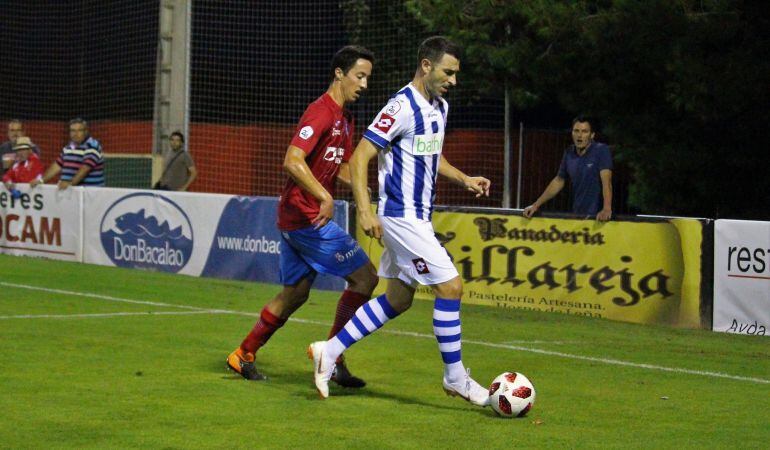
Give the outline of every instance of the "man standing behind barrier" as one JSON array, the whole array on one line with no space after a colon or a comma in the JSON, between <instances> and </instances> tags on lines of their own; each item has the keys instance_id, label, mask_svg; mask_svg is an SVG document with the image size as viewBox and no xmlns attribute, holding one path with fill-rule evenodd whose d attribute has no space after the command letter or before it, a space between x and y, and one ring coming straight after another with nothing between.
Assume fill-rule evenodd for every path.
<instances>
[{"instance_id":1,"label":"man standing behind barrier","mask_svg":"<svg viewBox=\"0 0 770 450\"><path fill-rule=\"evenodd\" d=\"M186 191L190 184L194 181L197 176L197 171L192 158L189 153L184 148L184 136L180 131L175 131L170 135L169 142L169 146L172 151L166 156L162 174L159 180L153 188L160 190Z\"/></svg>"},{"instance_id":2,"label":"man standing behind barrier","mask_svg":"<svg viewBox=\"0 0 770 450\"><path fill-rule=\"evenodd\" d=\"M44 174L42 181L33 182L31 186L47 182L58 174L61 174L58 184L59 189L63 190L71 186L105 186L103 154L101 144L89 134L87 122L81 118L77 118L70 121L69 126L70 143L64 147L55 162L51 164Z\"/></svg>"},{"instance_id":3,"label":"man standing behind barrier","mask_svg":"<svg viewBox=\"0 0 770 450\"><path fill-rule=\"evenodd\" d=\"M531 205L524 209L523 215L529 218L546 202L558 194L564 187L566 178L570 179L572 191L572 212L576 214L591 216L595 215L597 220L606 221L610 219L612 214L612 158L609 147L605 144L593 141L595 133L592 121L583 117L578 117L573 120L572 135L574 145L565 150L557 176L550 183L538 199Z\"/></svg>"},{"instance_id":4,"label":"man standing behind barrier","mask_svg":"<svg viewBox=\"0 0 770 450\"><path fill-rule=\"evenodd\" d=\"M433 328L444 365L443 388L448 395L461 397L477 406L487 406L489 397L487 389L472 379L461 358L460 306L462 294L462 281L448 254L436 238L431 221L437 176L441 175L478 196L489 195L490 181L483 177L470 177L451 165L441 154L449 104L441 97L457 83L456 76L460 69L460 48L440 35L425 40L420 46L417 57L418 64L412 82L399 91L380 112L366 131L351 160L351 173L358 215L358 223L368 236L384 240L385 248L380 262L379 275L388 280L386 293L364 304L338 334L327 341L313 342L307 351L314 361L314 376L317 389L322 398L329 396L328 383L335 359L356 342L375 331L411 307L417 284L430 286L436 297L433 315ZM372 213L367 185L367 173L370 160L378 155L380 199L376 216Z\"/></svg>"},{"instance_id":5,"label":"man standing behind barrier","mask_svg":"<svg viewBox=\"0 0 770 450\"><path fill-rule=\"evenodd\" d=\"M341 296L330 335L335 335L349 319L359 306L368 301L378 281L375 268L357 242L332 220L334 207L333 198L336 179L350 185L350 171L347 163L353 150L352 137L354 128L352 116L343 106L353 103L367 87L372 68L373 54L359 46L345 46L334 55L331 67L331 82L325 94L310 104L300 120L285 156L283 167L290 176L281 195L278 210L278 227L281 232L280 273L283 290L262 308L260 319L238 348L227 357L227 367L249 380L261 380L265 378L255 367L255 354L308 298L310 289L318 272L343 277L349 284ZM341 357L336 362L332 380L344 387L364 387L364 381L351 375Z\"/></svg>"}]
</instances>

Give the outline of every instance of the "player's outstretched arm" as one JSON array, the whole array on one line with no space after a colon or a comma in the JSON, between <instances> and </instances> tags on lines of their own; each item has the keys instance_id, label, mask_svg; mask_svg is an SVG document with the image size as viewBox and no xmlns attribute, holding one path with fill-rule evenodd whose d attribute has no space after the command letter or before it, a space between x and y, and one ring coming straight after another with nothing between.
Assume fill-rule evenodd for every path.
<instances>
[{"instance_id":1,"label":"player's outstretched arm","mask_svg":"<svg viewBox=\"0 0 770 450\"><path fill-rule=\"evenodd\" d=\"M523 215L528 218L531 218L540 206L558 194L563 188L565 184L565 180L557 175L549 184L539 198L534 203L523 210Z\"/></svg>"},{"instance_id":2,"label":"player's outstretched arm","mask_svg":"<svg viewBox=\"0 0 770 450\"><path fill-rule=\"evenodd\" d=\"M491 181L481 176L472 177L468 176L458 169L450 164L442 154L439 165L439 174L447 178L455 184L462 186L471 192L475 193L476 197L489 196L489 192L491 185Z\"/></svg>"},{"instance_id":3,"label":"player's outstretched arm","mask_svg":"<svg viewBox=\"0 0 770 450\"><path fill-rule=\"evenodd\" d=\"M609 221L612 215L612 197L613 193L612 188L612 170L605 169L600 171L600 177L602 186L603 208L596 216L597 220L602 221Z\"/></svg>"},{"instance_id":4,"label":"player's outstretched arm","mask_svg":"<svg viewBox=\"0 0 770 450\"><path fill-rule=\"evenodd\" d=\"M371 200L368 187L368 167L370 162L377 154L378 150L370 141L364 138L359 143L354 153L349 162L351 179L351 184L357 208L357 220L359 225L368 237L369 236L379 240L382 235L382 229L379 220L371 210Z\"/></svg>"},{"instance_id":5,"label":"player's outstretched arm","mask_svg":"<svg viewBox=\"0 0 770 450\"><path fill-rule=\"evenodd\" d=\"M290 145L286 153L283 165L284 169L300 187L308 192L319 201L319 212L312 222L318 228L324 226L333 217L334 211L333 199L331 195L321 184L315 177L305 160L307 154L300 148Z\"/></svg>"},{"instance_id":6,"label":"player's outstretched arm","mask_svg":"<svg viewBox=\"0 0 770 450\"><path fill-rule=\"evenodd\" d=\"M43 184L61 172L61 167L57 162L53 162L46 171L41 179L37 179L30 183L30 187L34 187L40 184Z\"/></svg>"}]
</instances>

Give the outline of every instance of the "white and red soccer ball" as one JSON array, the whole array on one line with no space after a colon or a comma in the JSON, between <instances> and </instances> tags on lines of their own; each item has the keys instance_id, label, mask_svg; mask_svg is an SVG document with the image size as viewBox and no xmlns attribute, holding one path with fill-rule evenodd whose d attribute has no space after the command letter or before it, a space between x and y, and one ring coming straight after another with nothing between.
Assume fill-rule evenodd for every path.
<instances>
[{"instance_id":1,"label":"white and red soccer ball","mask_svg":"<svg viewBox=\"0 0 770 450\"><path fill-rule=\"evenodd\" d=\"M495 412L504 417L522 417L530 410L535 400L535 391L534 387L527 377L520 373L514 372L505 372L494 379L489 389L490 401L490 405Z\"/></svg>"}]
</instances>

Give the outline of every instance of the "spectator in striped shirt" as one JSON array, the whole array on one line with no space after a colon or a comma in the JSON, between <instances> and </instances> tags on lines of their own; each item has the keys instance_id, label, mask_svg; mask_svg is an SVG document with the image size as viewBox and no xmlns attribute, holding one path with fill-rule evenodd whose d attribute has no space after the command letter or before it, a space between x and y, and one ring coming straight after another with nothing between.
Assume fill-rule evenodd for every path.
<instances>
[{"instance_id":1,"label":"spectator in striped shirt","mask_svg":"<svg viewBox=\"0 0 770 450\"><path fill-rule=\"evenodd\" d=\"M42 180L32 184L45 183L57 175L60 175L58 185L59 189L63 190L71 186L105 186L103 154L101 144L89 134L87 122L81 118L77 118L70 121L69 127L70 143L64 147L55 162L51 164L45 173Z\"/></svg>"}]
</instances>

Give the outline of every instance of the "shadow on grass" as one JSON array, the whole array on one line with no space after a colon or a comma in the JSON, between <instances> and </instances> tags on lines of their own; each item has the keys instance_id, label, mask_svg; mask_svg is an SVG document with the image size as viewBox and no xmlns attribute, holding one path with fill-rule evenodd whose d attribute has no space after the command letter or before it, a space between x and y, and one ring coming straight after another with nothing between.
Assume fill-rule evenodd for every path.
<instances>
[{"instance_id":1,"label":"shadow on grass","mask_svg":"<svg viewBox=\"0 0 770 450\"><path fill-rule=\"evenodd\" d=\"M267 380L259 381L245 381L241 376L226 368L224 361L219 365L212 364L207 368L213 373L219 374L224 381L236 381L252 383L256 389L278 389L309 401L335 401L335 399L356 398L363 398L387 400L402 405L411 405L440 410L453 411L461 409L469 409L486 416L494 416L494 412L488 408L479 408L472 405L459 398L452 398L453 405L443 404L439 402L426 401L416 396L382 391L369 386L359 389L338 387L334 382L330 382L330 398L325 400L320 399L313 383L311 366L305 371L293 370L265 363L258 365L258 370L267 376ZM437 400L445 395L438 385L435 396Z\"/></svg>"}]
</instances>

